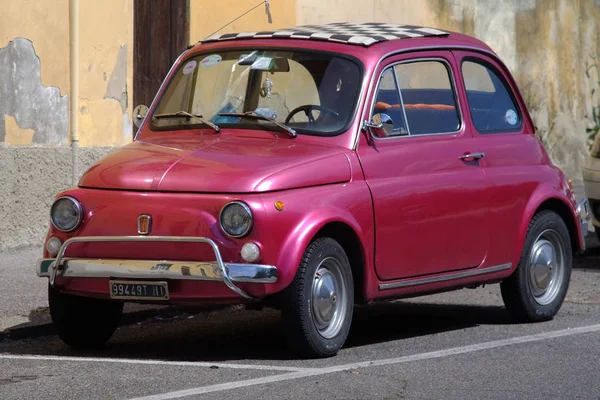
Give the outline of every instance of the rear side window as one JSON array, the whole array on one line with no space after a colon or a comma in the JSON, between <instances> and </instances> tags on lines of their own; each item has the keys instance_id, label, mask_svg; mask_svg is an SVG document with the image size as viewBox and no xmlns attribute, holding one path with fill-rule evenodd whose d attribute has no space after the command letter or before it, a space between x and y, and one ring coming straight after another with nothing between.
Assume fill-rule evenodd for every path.
<instances>
[{"instance_id":1,"label":"rear side window","mask_svg":"<svg viewBox=\"0 0 600 400\"><path fill-rule=\"evenodd\" d=\"M483 134L519 131L522 126L521 114L507 84L495 68L484 62L469 60L462 63L462 73L472 120L476 129Z\"/></svg>"},{"instance_id":2,"label":"rear side window","mask_svg":"<svg viewBox=\"0 0 600 400\"><path fill-rule=\"evenodd\" d=\"M393 135L414 135L452 133L460 129L460 119L456 103L456 98L449 71L445 64L439 61L428 61L401 63L387 69L381 77L374 109L372 114L383 113L388 114L394 122L394 130Z\"/></svg>"}]
</instances>

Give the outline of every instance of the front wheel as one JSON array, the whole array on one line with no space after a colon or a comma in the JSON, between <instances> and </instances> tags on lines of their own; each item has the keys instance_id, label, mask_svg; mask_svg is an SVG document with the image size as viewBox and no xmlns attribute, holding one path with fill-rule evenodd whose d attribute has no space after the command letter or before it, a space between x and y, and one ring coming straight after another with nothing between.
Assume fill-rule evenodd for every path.
<instances>
[{"instance_id":1,"label":"front wheel","mask_svg":"<svg viewBox=\"0 0 600 400\"><path fill-rule=\"evenodd\" d=\"M100 348L108 341L115 331L119 323L123 309L123 303L93 298L77 296L64 293L49 285L48 292L49 305L52 322L61 340L71 347L78 348Z\"/></svg>"},{"instance_id":2,"label":"front wheel","mask_svg":"<svg viewBox=\"0 0 600 400\"><path fill-rule=\"evenodd\" d=\"M534 322L548 320L554 317L561 307L568 289L572 265L572 250L569 232L562 218L553 211L547 210L535 215L530 224L519 265L513 274L506 280L501 283L501 292L506 307L512 316L521 322Z\"/></svg>"},{"instance_id":3,"label":"front wheel","mask_svg":"<svg viewBox=\"0 0 600 400\"><path fill-rule=\"evenodd\" d=\"M305 356L312 357L327 357L335 355L344 344L348 335L353 314L354 302L353 278L350 263L344 250L338 242L330 238L319 238L312 242L305 252L293 282L283 293L282 318L290 346L296 351Z\"/></svg>"}]
</instances>

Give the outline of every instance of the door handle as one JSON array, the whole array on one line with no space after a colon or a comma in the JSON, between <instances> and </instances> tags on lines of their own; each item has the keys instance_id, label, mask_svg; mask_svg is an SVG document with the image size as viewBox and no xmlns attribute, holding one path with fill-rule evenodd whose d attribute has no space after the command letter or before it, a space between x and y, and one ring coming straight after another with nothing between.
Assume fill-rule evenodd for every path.
<instances>
[{"instance_id":1,"label":"door handle","mask_svg":"<svg viewBox=\"0 0 600 400\"><path fill-rule=\"evenodd\" d=\"M481 152L479 152L475 153L465 154L459 157L462 160L468 160L472 159L474 160L478 160L486 156L485 155L485 154Z\"/></svg>"}]
</instances>

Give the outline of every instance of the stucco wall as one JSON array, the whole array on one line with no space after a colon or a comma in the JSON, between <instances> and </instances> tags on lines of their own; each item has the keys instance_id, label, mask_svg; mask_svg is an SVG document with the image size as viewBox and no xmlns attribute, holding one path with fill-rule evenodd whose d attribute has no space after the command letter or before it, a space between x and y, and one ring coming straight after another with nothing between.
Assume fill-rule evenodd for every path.
<instances>
[{"instance_id":1,"label":"stucco wall","mask_svg":"<svg viewBox=\"0 0 600 400\"><path fill-rule=\"evenodd\" d=\"M0 252L9 249L34 245L41 246L49 223L49 210L56 193L71 187L71 179L73 167L71 150L66 147L28 147L13 146L0 148L0 222ZM77 175L81 175L91 164L104 155L114 150L114 147L90 147L78 149Z\"/></svg>"}]
</instances>

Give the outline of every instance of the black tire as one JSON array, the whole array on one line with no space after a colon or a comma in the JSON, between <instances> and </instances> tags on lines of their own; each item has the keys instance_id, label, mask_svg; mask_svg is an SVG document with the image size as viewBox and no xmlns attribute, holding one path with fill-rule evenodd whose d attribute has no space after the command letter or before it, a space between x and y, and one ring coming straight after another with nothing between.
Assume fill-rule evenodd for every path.
<instances>
[{"instance_id":1,"label":"black tire","mask_svg":"<svg viewBox=\"0 0 600 400\"><path fill-rule=\"evenodd\" d=\"M282 321L287 334L288 342L293 352L301 356L313 358L320 358L334 356L342 347L346 341L351 324L354 307L354 298L353 279L350 262L342 246L335 240L326 237L316 239L309 245L304 254L294 279L289 287L284 290L282 300ZM333 297L322 297L322 301L318 303L314 302L316 289L320 294L329 293L331 287L335 288ZM327 324L330 307L334 308L333 315ZM318 283L317 276L317 270L320 274Z\"/></svg>"},{"instance_id":2,"label":"black tire","mask_svg":"<svg viewBox=\"0 0 600 400\"><path fill-rule=\"evenodd\" d=\"M513 274L501 283L501 292L504 303L511 316L521 322L537 322L552 319L558 312L562 305L568 290L572 266L572 247L569 232L563 219L555 212L548 210L544 210L535 215L530 223L519 264ZM555 254L555 257L547 257L547 254ZM536 260L535 267L530 260Z\"/></svg>"},{"instance_id":3,"label":"black tire","mask_svg":"<svg viewBox=\"0 0 600 400\"><path fill-rule=\"evenodd\" d=\"M48 295L51 319L59 337L68 345L75 348L88 349L103 347L113 334L118 326L123 310L123 303L99 299L77 296L63 293L49 285Z\"/></svg>"}]
</instances>

